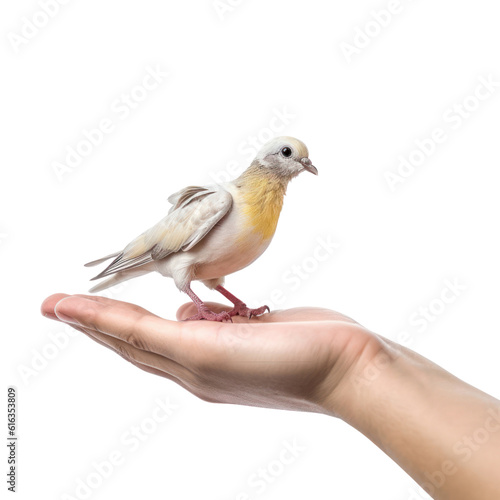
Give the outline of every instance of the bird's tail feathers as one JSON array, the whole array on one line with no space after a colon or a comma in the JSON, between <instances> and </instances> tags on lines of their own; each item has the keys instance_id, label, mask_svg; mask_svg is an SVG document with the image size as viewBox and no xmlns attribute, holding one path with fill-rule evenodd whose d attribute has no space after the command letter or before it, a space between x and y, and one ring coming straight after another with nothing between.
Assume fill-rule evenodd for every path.
<instances>
[{"instance_id":1,"label":"bird's tail feathers","mask_svg":"<svg viewBox=\"0 0 500 500\"><path fill-rule=\"evenodd\" d=\"M89 290L89 293L96 293L113 286L133 278L138 277L142 275L147 274L152 271L149 269L144 269L139 268L131 270L116 273L109 278L101 282Z\"/></svg>"},{"instance_id":2,"label":"bird's tail feathers","mask_svg":"<svg viewBox=\"0 0 500 500\"><path fill-rule=\"evenodd\" d=\"M84 264L85 267L92 267L100 264L112 258L113 258L117 257L120 253L121 252L118 252L111 254L96 260Z\"/></svg>"}]
</instances>

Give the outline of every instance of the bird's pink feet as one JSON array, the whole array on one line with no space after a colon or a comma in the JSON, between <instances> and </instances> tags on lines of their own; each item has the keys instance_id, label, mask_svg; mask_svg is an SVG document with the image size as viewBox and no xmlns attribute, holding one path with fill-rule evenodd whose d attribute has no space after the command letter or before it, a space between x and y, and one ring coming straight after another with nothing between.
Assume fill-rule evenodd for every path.
<instances>
[{"instance_id":1,"label":"bird's pink feet","mask_svg":"<svg viewBox=\"0 0 500 500\"><path fill-rule=\"evenodd\" d=\"M249 319L253 316L258 316L270 311L269 306L264 306L254 309L248 308L244 302L237 298L220 285L215 288L234 304L234 308L228 312L224 311L217 313L211 311L191 289L188 285L185 290L185 291L193 301L199 311L194 315L186 319L185 321L194 320L205 320L219 322L229 321L232 322L232 317L238 315Z\"/></svg>"},{"instance_id":2,"label":"bird's pink feet","mask_svg":"<svg viewBox=\"0 0 500 500\"><path fill-rule=\"evenodd\" d=\"M192 316L185 319L185 321L196 320L205 320L219 322L229 321L232 322L230 313L223 311L219 313L215 313L203 305L198 308L198 313Z\"/></svg>"},{"instance_id":3,"label":"bird's pink feet","mask_svg":"<svg viewBox=\"0 0 500 500\"><path fill-rule=\"evenodd\" d=\"M248 308L245 303L236 297L223 287L219 284L216 288L217 292L218 291L229 300L234 304L234 307L229 313L231 317L238 315L249 319L253 316L259 316L266 312L270 312L270 308L267 306L263 306L259 308L253 309Z\"/></svg>"},{"instance_id":4,"label":"bird's pink feet","mask_svg":"<svg viewBox=\"0 0 500 500\"><path fill-rule=\"evenodd\" d=\"M241 302L237 302L239 303L235 303L234 307L229 313L230 317L237 315L245 317L249 319L253 316L260 316L266 312L270 312L269 307L265 305L255 309L248 308L245 303Z\"/></svg>"}]
</instances>

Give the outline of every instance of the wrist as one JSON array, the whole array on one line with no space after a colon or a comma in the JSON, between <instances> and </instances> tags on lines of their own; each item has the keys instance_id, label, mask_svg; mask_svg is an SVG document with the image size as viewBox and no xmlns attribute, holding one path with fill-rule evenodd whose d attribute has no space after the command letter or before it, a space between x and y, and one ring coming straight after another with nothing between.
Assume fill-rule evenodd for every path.
<instances>
[{"instance_id":1,"label":"wrist","mask_svg":"<svg viewBox=\"0 0 500 500\"><path fill-rule=\"evenodd\" d=\"M340 418L359 430L363 432L363 420L369 416L370 410L367 406L367 402L382 394L387 387L387 382L401 377L404 364L401 359L404 354L397 345L393 345L378 336L366 333L358 339L356 345L349 345L335 365L340 365L341 374L333 373L332 380L338 379L331 384L332 388L323 404L324 413Z\"/></svg>"},{"instance_id":2,"label":"wrist","mask_svg":"<svg viewBox=\"0 0 500 500\"><path fill-rule=\"evenodd\" d=\"M434 498L497 498L491 492L500 493L500 484L496 477L500 444L500 402L457 378L423 357L403 347L381 338L375 338L374 342L366 347L359 363L352 366L328 402L326 413L338 416L365 435L397 463ZM479 444L473 440L476 434L483 438L487 433L487 441Z\"/></svg>"}]
</instances>

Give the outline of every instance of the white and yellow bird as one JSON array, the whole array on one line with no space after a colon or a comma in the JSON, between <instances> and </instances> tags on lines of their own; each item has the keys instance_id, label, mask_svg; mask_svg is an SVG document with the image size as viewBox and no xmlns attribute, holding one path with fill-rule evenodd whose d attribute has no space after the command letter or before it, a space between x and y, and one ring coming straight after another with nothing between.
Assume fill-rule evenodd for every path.
<instances>
[{"instance_id":1,"label":"white and yellow bird","mask_svg":"<svg viewBox=\"0 0 500 500\"><path fill-rule=\"evenodd\" d=\"M133 240L121 251L89 263L85 266L93 266L113 258L111 264L93 279L113 276L93 288L89 292L97 292L126 280L156 271L164 276L172 278L179 289L188 294L197 307L198 313L190 319L203 319L215 321L230 320L233 315L251 316L262 314L269 309L266 305L253 310L222 287L225 276L244 268L257 259L268 247L274 235L289 181L304 171L318 173L308 157L308 149L300 140L290 137L278 137L264 145L246 171L233 181L220 185L213 185L202 187L190 186L170 196L168 200L172 205L167 216L151 228ZM190 284L194 280L199 280L209 288L217 290L235 305L230 312L216 313L210 310L191 289Z\"/></svg>"}]
</instances>

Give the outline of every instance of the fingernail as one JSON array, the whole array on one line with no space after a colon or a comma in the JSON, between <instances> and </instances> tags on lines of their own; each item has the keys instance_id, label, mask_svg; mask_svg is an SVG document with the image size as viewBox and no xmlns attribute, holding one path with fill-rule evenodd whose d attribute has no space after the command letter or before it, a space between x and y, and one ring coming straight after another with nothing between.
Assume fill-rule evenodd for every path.
<instances>
[{"instance_id":1,"label":"fingernail","mask_svg":"<svg viewBox=\"0 0 500 500\"><path fill-rule=\"evenodd\" d=\"M59 308L59 307L67 298L60 300L54 307L54 312L58 319L64 322L74 324L78 324L78 323L75 319L57 309Z\"/></svg>"},{"instance_id":2,"label":"fingernail","mask_svg":"<svg viewBox=\"0 0 500 500\"><path fill-rule=\"evenodd\" d=\"M56 312L56 315L58 319L64 322L74 324L79 324L74 319L70 317L65 314L60 312Z\"/></svg>"}]
</instances>

